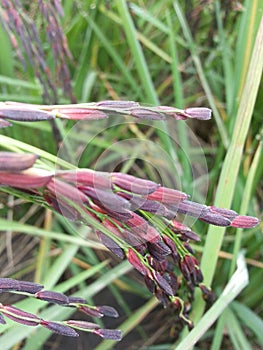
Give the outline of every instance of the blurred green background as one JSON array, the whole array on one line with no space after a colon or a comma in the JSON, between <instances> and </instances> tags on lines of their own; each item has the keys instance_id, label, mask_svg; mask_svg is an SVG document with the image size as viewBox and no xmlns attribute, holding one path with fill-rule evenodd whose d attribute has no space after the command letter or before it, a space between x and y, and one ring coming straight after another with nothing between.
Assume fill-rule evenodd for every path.
<instances>
[{"instance_id":1,"label":"blurred green background","mask_svg":"<svg viewBox=\"0 0 263 350\"><path fill-rule=\"evenodd\" d=\"M112 99L133 100L143 104L175 106L181 108L200 106L210 107L213 112L213 120L206 122L144 122L112 116L108 121L85 122L57 121L53 124L43 123L14 123L14 127L0 130L2 134L10 138L9 144L0 144L1 149L31 151L28 144L60 157L76 166L111 171L116 170L163 182L168 186L183 189L195 200L207 204L230 208L244 214L262 218L262 179L263 163L262 140L262 68L263 6L261 1L215 1L211 0L167 1L108 1L68 0L61 3L65 15L60 16L59 1L52 2L56 26L40 12L41 1L22 1L21 7L7 0L21 14L25 40L24 44L6 15L7 11L4 2L1 6L0 99L30 103L57 103L88 102ZM1 349L148 349L157 350L176 349L187 333L178 329L171 308L163 309L147 291L140 277L126 262L120 262L98 244L88 228L78 226L50 213L37 205L0 192L1 206L1 218L18 226L8 229L4 228L0 238L1 277L32 278L50 288L69 293L80 291L92 302L113 305L120 311L120 318L106 325L123 329L126 335L120 344L100 340L91 335L82 335L78 341L55 336L44 330L32 330L29 337L27 328L9 323L0 337ZM195 349L260 349L263 343L262 298L262 262L263 248L262 225L250 230L222 229L191 221L187 221L202 238L200 244L193 246L201 260L205 279L219 297L235 269L237 256L240 251L245 253L250 279L249 284L218 320L195 345ZM69 312L52 307L46 308L41 304L43 314L58 319L68 317ZM197 325L203 311L202 302L198 294L193 314ZM42 166L53 167L56 162L54 158L43 157ZM91 235L86 248L77 242L78 237ZM62 30L66 38L52 35L52 25ZM28 310L41 308L37 304L19 301ZM39 43L30 31L33 25L39 32ZM71 244L66 240L69 235L73 238ZM68 55L66 40L72 56ZM23 142L12 144L11 139ZM97 265L106 259L106 265ZM57 233L65 234L55 239Z\"/></svg>"}]
</instances>

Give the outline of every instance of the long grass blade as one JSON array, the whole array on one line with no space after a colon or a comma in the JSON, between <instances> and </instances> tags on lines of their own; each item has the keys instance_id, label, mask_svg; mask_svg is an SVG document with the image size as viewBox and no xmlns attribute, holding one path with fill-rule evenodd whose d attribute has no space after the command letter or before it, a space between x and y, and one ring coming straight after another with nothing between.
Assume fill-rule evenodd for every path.
<instances>
[{"instance_id":1,"label":"long grass blade","mask_svg":"<svg viewBox=\"0 0 263 350\"><path fill-rule=\"evenodd\" d=\"M71 236L60 232L50 231L33 226L27 224L23 224L18 222L10 222L9 220L0 218L0 223L1 231L6 231L10 230L13 232L19 232L31 235L31 236L46 237L63 242L81 246L91 247L95 249L106 249L102 244L89 240L78 237Z\"/></svg>"},{"instance_id":2,"label":"long grass blade","mask_svg":"<svg viewBox=\"0 0 263 350\"><path fill-rule=\"evenodd\" d=\"M237 316L247 328L249 328L251 332L255 334L262 347L263 345L263 336L262 332L263 326L263 320L254 312L245 305L240 303L241 302L234 301L231 305Z\"/></svg>"},{"instance_id":3,"label":"long grass blade","mask_svg":"<svg viewBox=\"0 0 263 350\"><path fill-rule=\"evenodd\" d=\"M252 350L252 348L249 343L242 329L238 320L235 315L231 310L229 307L226 311L226 323L230 338L232 342L234 350Z\"/></svg>"},{"instance_id":4,"label":"long grass blade","mask_svg":"<svg viewBox=\"0 0 263 350\"><path fill-rule=\"evenodd\" d=\"M260 141L256 151L247 176L247 179L244 190L243 195L241 206L239 212L244 215L247 213L249 206L251 197L251 193L254 185L255 177L256 172L259 165L259 163L262 153L263 146L263 142L261 141ZM233 257L234 259L232 260L230 269L229 276L231 276L235 268L235 261L239 251L240 251L244 230L240 229L237 229L235 240L235 242L233 252Z\"/></svg>"},{"instance_id":5,"label":"long grass blade","mask_svg":"<svg viewBox=\"0 0 263 350\"><path fill-rule=\"evenodd\" d=\"M263 18L262 18L250 63L240 105L236 119L232 140L225 159L220 177L215 200L215 205L224 208L230 208L236 185L239 168L242 160L244 146L252 116L261 78L263 65ZM225 229L214 227L210 227L207 234L204 252L201 263L201 268L204 274L204 280L206 284L211 285L215 271L218 258L218 253L222 244L225 232ZM204 304L199 296L198 300L195 306L195 318L196 322L200 318L204 308Z\"/></svg>"}]
</instances>

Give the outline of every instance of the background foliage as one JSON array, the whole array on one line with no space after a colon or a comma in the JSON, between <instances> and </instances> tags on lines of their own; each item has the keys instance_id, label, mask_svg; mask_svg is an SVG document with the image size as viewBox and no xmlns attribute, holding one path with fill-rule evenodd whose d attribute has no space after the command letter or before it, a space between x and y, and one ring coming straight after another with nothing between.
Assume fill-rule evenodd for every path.
<instances>
[{"instance_id":1,"label":"background foliage","mask_svg":"<svg viewBox=\"0 0 263 350\"><path fill-rule=\"evenodd\" d=\"M213 111L213 120L208 122L157 124L116 121L116 126L108 122L81 123L72 129L74 123L57 121L52 125L45 123L17 124L1 132L11 138L8 144L0 145L3 149L32 151L34 145L36 153L47 152L43 165L50 167L54 166L59 146L63 145L59 155L65 160L78 166L109 170L116 164L116 170L130 173L157 181L161 175L166 184L173 187L178 185L195 199L207 204L228 207L244 214L262 217L262 177L263 163L262 140L262 44L262 5L260 1L124 1L69 1L62 2L64 16L60 20L72 57L60 57L61 62L68 65L74 97L77 102L99 101L109 99L121 99L138 101L143 103L169 105L181 108L192 106L210 106ZM2 349L10 349L19 342L22 349L88 348L93 349L128 349L174 349L187 334L178 332L171 309L162 309L146 290L136 272L132 271L127 263L118 261L90 236L85 245L78 238L91 234L88 228L71 225L62 217L56 216L36 205L0 192L2 226L0 240L1 277L32 279L58 291L73 293L78 291L89 300L114 305L122 316L109 326L122 328L126 335L120 345L84 336L76 341L52 336L45 329L29 334L27 328L9 323L0 337ZM202 242L194 247L202 256L202 267L207 283L212 285L218 297L234 271L238 252L244 250L250 278L250 283L213 326L197 344L195 348L228 349L259 349L262 344L262 261L263 248L262 227L244 231L231 229L225 230L214 228L198 222L192 222L194 230L202 236ZM18 56L18 50L14 50L4 29L0 27L1 44L0 63L0 99L36 103L43 103L43 86L37 78L34 66L25 58L24 66ZM70 92L70 86L65 87L65 77L58 74L57 58L46 34L48 30L35 2L24 2L26 23L33 22L40 31L41 44L52 83L49 95L44 97L46 103L70 103L74 99ZM171 157L165 162L150 149L141 156L143 141L148 139L160 146ZM70 311L49 307L40 311L46 317L66 318ZM193 316L198 322L204 309L198 294ZM31 311L41 308L37 302L21 301L17 303ZM176 144L168 136L172 129L176 129ZM56 101L52 100L52 89L56 91ZM23 48L17 37L18 46L23 56ZM125 140L136 139L131 146Z\"/></svg>"}]
</instances>

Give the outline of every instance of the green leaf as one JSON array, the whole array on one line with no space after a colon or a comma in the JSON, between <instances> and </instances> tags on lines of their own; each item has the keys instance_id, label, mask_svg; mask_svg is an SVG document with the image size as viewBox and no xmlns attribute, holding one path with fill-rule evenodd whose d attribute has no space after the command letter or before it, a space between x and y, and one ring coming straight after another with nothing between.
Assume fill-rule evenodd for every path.
<instances>
[{"instance_id":1,"label":"green leaf","mask_svg":"<svg viewBox=\"0 0 263 350\"><path fill-rule=\"evenodd\" d=\"M263 346L263 331L262 333L263 327L263 321L258 315L245 305L237 301L233 301L235 302L232 302L231 307L235 312L237 316L247 328L249 328L252 333L254 333L258 340L261 345Z\"/></svg>"}]
</instances>

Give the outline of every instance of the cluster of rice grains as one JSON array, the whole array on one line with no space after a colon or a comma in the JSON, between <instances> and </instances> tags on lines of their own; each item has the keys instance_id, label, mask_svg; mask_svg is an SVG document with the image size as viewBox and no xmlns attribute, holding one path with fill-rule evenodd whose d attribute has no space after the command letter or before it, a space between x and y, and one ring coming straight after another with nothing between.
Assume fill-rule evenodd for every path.
<instances>
[{"instance_id":1,"label":"cluster of rice grains","mask_svg":"<svg viewBox=\"0 0 263 350\"><path fill-rule=\"evenodd\" d=\"M203 284L203 278L198 261L190 245L190 241L199 241L198 235L176 219L177 214L188 215L213 225L249 228L256 226L259 222L257 218L239 215L233 210L223 209L192 202L187 194L180 191L162 186L154 182L123 173L113 173L99 172L87 169L78 169L53 173L34 167L37 156L32 154L19 154L8 152L0 152L0 185L9 186L37 195L49 207L71 220L80 221L93 227L102 243L121 260L127 258L131 265L140 272L149 291L155 295L165 307L171 303L176 310L180 320L190 328L194 325L189 318L195 287L200 288L207 303L211 303L214 297L210 289ZM6 310L2 308L1 312L6 314ZM39 296L45 295L41 291Z\"/></svg>"},{"instance_id":2,"label":"cluster of rice grains","mask_svg":"<svg viewBox=\"0 0 263 350\"><path fill-rule=\"evenodd\" d=\"M22 310L11 305L5 305L0 302L0 324L5 324L4 316L18 323L29 326L42 326L57 334L73 337L79 336L76 330L86 331L97 335L105 339L120 340L121 338L121 330L102 329L98 324L80 320L53 321L45 320L34 314ZM64 294L47 290L43 290L44 286L30 282L16 280L8 278L0 278L0 293L7 292L23 294L28 297L33 297L40 300L66 307L74 308L90 316L100 318L104 316L118 317L118 313L114 308L107 306L89 306L84 298L76 297L68 297Z\"/></svg>"}]
</instances>

